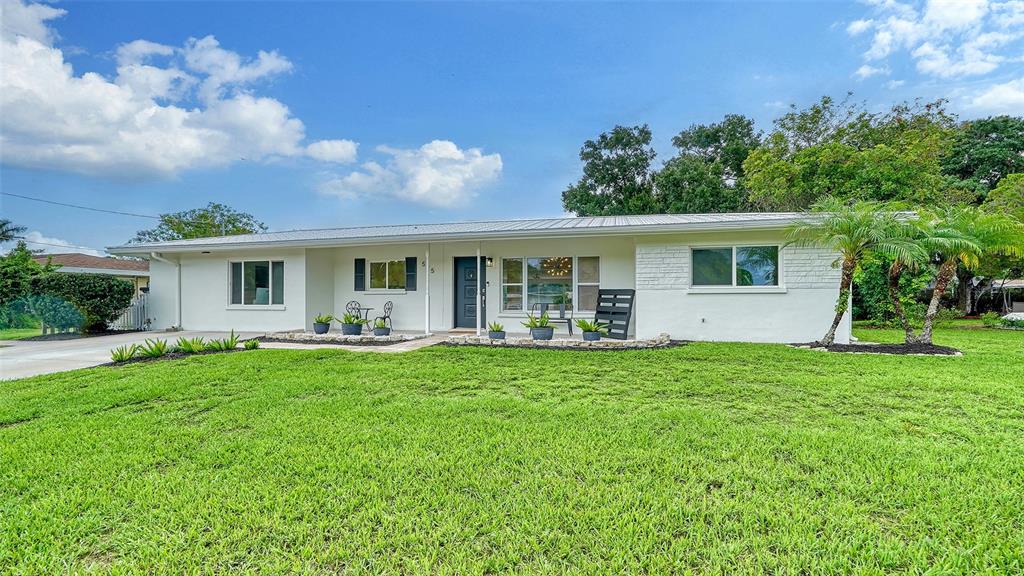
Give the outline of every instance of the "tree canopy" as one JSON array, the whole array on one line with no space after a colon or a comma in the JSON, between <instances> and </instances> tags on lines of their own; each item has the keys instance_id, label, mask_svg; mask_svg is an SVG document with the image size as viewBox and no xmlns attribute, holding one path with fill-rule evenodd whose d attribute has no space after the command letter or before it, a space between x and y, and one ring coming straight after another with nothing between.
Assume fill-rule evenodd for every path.
<instances>
[{"instance_id":1,"label":"tree canopy","mask_svg":"<svg viewBox=\"0 0 1024 576\"><path fill-rule=\"evenodd\" d=\"M267 226L250 214L238 211L223 204L210 202L207 207L160 215L160 223L155 228L138 231L132 242L155 242L206 237L245 234L267 231Z\"/></svg>"},{"instance_id":2,"label":"tree canopy","mask_svg":"<svg viewBox=\"0 0 1024 576\"><path fill-rule=\"evenodd\" d=\"M566 210L581 216L644 214L657 212L651 166L656 154L651 146L652 134L647 125L629 127L616 126L609 132L603 133L595 140L586 140L578 156L584 164L582 178L562 193L563 206Z\"/></svg>"},{"instance_id":3,"label":"tree canopy","mask_svg":"<svg viewBox=\"0 0 1024 576\"><path fill-rule=\"evenodd\" d=\"M953 140L949 154L944 158L943 167L946 173L974 184L982 197L997 187L1004 178L1013 173L1024 173L1024 117L997 116L964 123Z\"/></svg>"}]
</instances>

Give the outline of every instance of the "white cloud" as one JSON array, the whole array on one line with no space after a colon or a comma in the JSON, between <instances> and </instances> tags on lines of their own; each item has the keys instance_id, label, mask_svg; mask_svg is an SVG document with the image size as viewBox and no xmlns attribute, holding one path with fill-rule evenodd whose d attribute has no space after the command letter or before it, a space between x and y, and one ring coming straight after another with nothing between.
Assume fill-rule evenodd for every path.
<instances>
[{"instance_id":1,"label":"white cloud","mask_svg":"<svg viewBox=\"0 0 1024 576\"><path fill-rule=\"evenodd\" d=\"M1019 114L1024 108L1024 76L1022 78L991 86L977 94L971 101L972 107L986 113L995 114Z\"/></svg>"},{"instance_id":2,"label":"white cloud","mask_svg":"<svg viewBox=\"0 0 1024 576\"><path fill-rule=\"evenodd\" d=\"M928 0L923 3L910 4L893 0L875 0L867 2L872 6L873 18L859 19L847 25L847 34L855 36L870 32L870 43L862 54L867 62L880 62L900 51L905 51L913 60L919 73L944 79L981 76L992 72L1011 59L1008 55L1013 53L1012 44L1024 35L1024 0ZM860 70L876 69L880 67L865 64ZM857 76L865 77L858 71Z\"/></svg>"},{"instance_id":3,"label":"white cloud","mask_svg":"<svg viewBox=\"0 0 1024 576\"><path fill-rule=\"evenodd\" d=\"M385 195L435 207L454 207L471 199L481 187L494 181L500 176L502 165L500 154L484 154L479 148L461 149L451 141L435 140L415 149L401 149L384 146L378 147L377 151L387 156L383 164L373 161L365 162L360 169L343 176L333 176L326 179L317 187L320 192L345 198L378 195Z\"/></svg>"},{"instance_id":4,"label":"white cloud","mask_svg":"<svg viewBox=\"0 0 1024 576\"><path fill-rule=\"evenodd\" d=\"M52 254L77 252L97 256L106 256L104 251L82 246L78 246L66 240L60 238L47 236L36 230L32 230L23 235L29 249ZM12 241L4 252L8 251L16 244Z\"/></svg>"},{"instance_id":5,"label":"white cloud","mask_svg":"<svg viewBox=\"0 0 1024 576\"><path fill-rule=\"evenodd\" d=\"M307 146L304 124L280 101L252 93L252 84L291 70L291 62L275 52L261 51L252 59L222 48L213 36L188 40L179 48L138 39L121 45L116 49L117 71L113 79L92 72L76 73L52 40L57 36L47 23L65 12L41 4L27 5L18 0L0 0L2 31L0 43L0 144L7 164L112 177L168 177L192 168L227 165L242 159L256 161L277 157L309 157L337 162L343 156L343 145Z\"/></svg>"},{"instance_id":6,"label":"white cloud","mask_svg":"<svg viewBox=\"0 0 1024 576\"><path fill-rule=\"evenodd\" d=\"M888 67L877 67L866 64L864 64L857 69L853 74L859 79L866 79L878 75L888 75L890 72Z\"/></svg>"},{"instance_id":7,"label":"white cloud","mask_svg":"<svg viewBox=\"0 0 1024 576\"><path fill-rule=\"evenodd\" d=\"M317 160L324 162L331 162L345 164L350 163L355 161L357 157L358 143L348 140L322 140L313 143L307 146L306 151L307 155Z\"/></svg>"},{"instance_id":8,"label":"white cloud","mask_svg":"<svg viewBox=\"0 0 1024 576\"><path fill-rule=\"evenodd\" d=\"M901 87L905 84L905 80L891 80L886 83L886 87L892 90Z\"/></svg>"}]
</instances>

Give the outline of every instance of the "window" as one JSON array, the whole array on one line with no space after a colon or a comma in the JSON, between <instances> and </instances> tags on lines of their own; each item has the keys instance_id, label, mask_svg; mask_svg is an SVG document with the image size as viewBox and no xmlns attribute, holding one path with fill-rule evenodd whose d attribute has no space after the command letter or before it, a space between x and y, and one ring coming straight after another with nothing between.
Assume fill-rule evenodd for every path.
<instances>
[{"instance_id":1,"label":"window","mask_svg":"<svg viewBox=\"0 0 1024 576\"><path fill-rule=\"evenodd\" d=\"M519 311L523 310L523 294L524 290L523 273L523 258L504 258L502 261L502 309L506 311Z\"/></svg>"},{"instance_id":2,"label":"window","mask_svg":"<svg viewBox=\"0 0 1024 576\"><path fill-rule=\"evenodd\" d=\"M383 262L370 262L370 290L404 290L406 287L406 260L392 260Z\"/></svg>"},{"instance_id":3,"label":"window","mask_svg":"<svg viewBox=\"0 0 1024 576\"><path fill-rule=\"evenodd\" d=\"M244 262L230 262L230 305L249 305L260 306L284 304L284 261L244 261Z\"/></svg>"},{"instance_id":4,"label":"window","mask_svg":"<svg viewBox=\"0 0 1024 576\"><path fill-rule=\"evenodd\" d=\"M779 269L778 258L779 246L745 246L741 247L692 248L692 286L777 286Z\"/></svg>"},{"instance_id":5,"label":"window","mask_svg":"<svg viewBox=\"0 0 1024 576\"><path fill-rule=\"evenodd\" d=\"M571 309L575 304L577 310L592 310L596 309L597 293L600 281L599 257L552 256L554 257L502 258L501 284L502 311L531 311L535 305L544 303L556 305L564 303Z\"/></svg>"}]
</instances>

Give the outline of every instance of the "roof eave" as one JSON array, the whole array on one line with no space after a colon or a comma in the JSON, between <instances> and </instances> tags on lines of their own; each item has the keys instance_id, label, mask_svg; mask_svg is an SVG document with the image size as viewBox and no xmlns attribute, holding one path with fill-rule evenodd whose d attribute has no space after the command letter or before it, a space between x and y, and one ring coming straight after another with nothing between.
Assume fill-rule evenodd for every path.
<instances>
[{"instance_id":1,"label":"roof eave","mask_svg":"<svg viewBox=\"0 0 1024 576\"><path fill-rule=\"evenodd\" d=\"M769 230L786 228L798 219L772 221L753 220L729 222L709 222L677 224L625 226L597 228L557 229L533 229L510 231L450 233L371 237L322 239L272 240L227 243L151 244L132 244L107 247L109 253L117 255L145 255L152 252L167 253L183 253L204 251L217 252L273 248L287 248L308 247L319 248L450 241L495 240L533 238L555 238L589 236L611 236L747 230Z\"/></svg>"}]
</instances>

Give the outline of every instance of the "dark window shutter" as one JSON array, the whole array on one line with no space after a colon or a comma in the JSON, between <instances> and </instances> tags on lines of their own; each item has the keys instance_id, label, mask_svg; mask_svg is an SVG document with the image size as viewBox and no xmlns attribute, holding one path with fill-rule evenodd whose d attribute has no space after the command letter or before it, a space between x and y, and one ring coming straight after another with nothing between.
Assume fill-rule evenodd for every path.
<instances>
[{"instance_id":1,"label":"dark window shutter","mask_svg":"<svg viewBox=\"0 0 1024 576\"><path fill-rule=\"evenodd\" d=\"M406 291L415 291L417 288L417 257L406 257Z\"/></svg>"},{"instance_id":2,"label":"dark window shutter","mask_svg":"<svg viewBox=\"0 0 1024 576\"><path fill-rule=\"evenodd\" d=\"M354 262L354 291L365 291L366 260L358 257Z\"/></svg>"}]
</instances>

